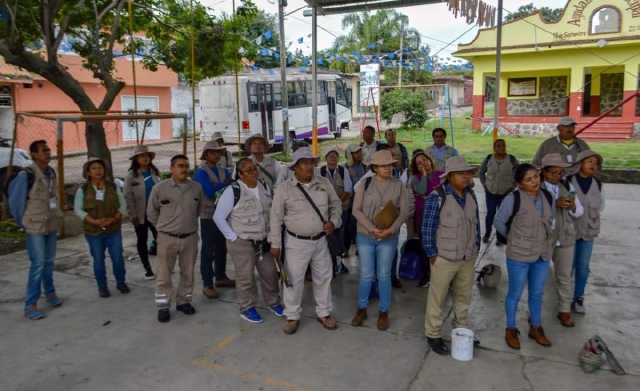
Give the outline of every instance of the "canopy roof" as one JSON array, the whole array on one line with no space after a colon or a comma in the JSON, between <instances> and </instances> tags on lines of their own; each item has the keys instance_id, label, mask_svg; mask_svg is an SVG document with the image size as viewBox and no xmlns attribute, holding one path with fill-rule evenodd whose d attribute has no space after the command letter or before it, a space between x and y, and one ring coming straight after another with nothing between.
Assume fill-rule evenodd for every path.
<instances>
[{"instance_id":1,"label":"canopy roof","mask_svg":"<svg viewBox=\"0 0 640 391\"><path fill-rule=\"evenodd\" d=\"M318 7L318 13L321 15L326 15L357 12L382 9L415 6L437 3L443 3L445 0L374 0L370 1L356 0L304 0L311 7Z\"/></svg>"}]
</instances>

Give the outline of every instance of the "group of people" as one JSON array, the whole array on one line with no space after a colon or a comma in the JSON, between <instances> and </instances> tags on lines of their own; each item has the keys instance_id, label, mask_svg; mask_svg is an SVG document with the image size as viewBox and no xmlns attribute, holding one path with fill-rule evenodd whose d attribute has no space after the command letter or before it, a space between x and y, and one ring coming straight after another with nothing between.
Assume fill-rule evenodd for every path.
<instances>
[{"instance_id":1,"label":"group of people","mask_svg":"<svg viewBox=\"0 0 640 391\"><path fill-rule=\"evenodd\" d=\"M530 337L543 346L550 346L541 325L541 299L550 263L553 258L558 294L558 318L563 326L574 326L569 312L585 313L584 296L594 238L598 235L604 202L602 184L595 177L603 158L574 136L575 121L565 116L558 124L559 135L543 142L531 164L521 164L506 151L506 142L499 138L480 168L480 181L486 193L487 213L482 237L478 204L473 187L474 168L447 143L445 129L433 129L433 145L408 155L406 147L397 141L394 129L386 130L384 143L375 140L375 128L365 127L362 143L347 146L344 166L339 164L340 154L334 147L325 151L323 168L307 146L296 144L292 162L285 166L265 155L271 144L260 134L251 135L244 144L250 155L235 162L217 133L204 147L192 181L189 177L191 165L185 154L171 157L170 177L163 181L153 161L156 155L145 146L136 146L122 191L111 179L111 167L102 159L90 158L83 166L84 183L75 194L74 210L81 220L93 261L99 297L110 297L105 268L105 251L109 251L117 289L123 294L131 291L126 283L121 231L123 215L127 214L135 228L138 252L146 279L156 279L155 300L158 322L169 322L173 288L171 276L177 261L180 270L174 308L186 315L196 314L192 302L198 243L202 235L200 266L204 297L217 299L217 289L236 287L242 319L255 323L264 321L257 309L258 289L254 274L257 269L265 303L276 316L287 318L282 331L292 335L299 327L305 278L312 280L317 319L329 331L338 328L332 313L331 280L339 273L350 272L341 260L349 256L351 244L355 242L360 263L358 298L352 326L362 326L368 317L368 306L374 280L379 294L377 329L388 329L392 287L401 287L397 274L399 231L406 222L409 239L417 237L421 244L421 287L428 287L425 332L432 350L442 355L449 352L441 336L444 300L452 289L454 327L469 327L468 313L480 245L491 241L492 226L497 230L497 244L505 243L510 287L505 303L507 317L506 342L513 348L519 347L516 311L525 283L529 282ZM55 173L49 166L51 152L45 141L39 139L29 147L35 163L11 183L10 209L18 224L25 229L31 266L24 312L29 320L43 317L37 306L42 284L47 301L54 307L63 303L54 290L52 275L56 238L63 214L58 208ZM227 254L234 264L235 281L226 275ZM148 256L157 255L155 274ZM573 293L571 287L571 270L576 274ZM149 247L149 230L153 238Z\"/></svg>"}]
</instances>

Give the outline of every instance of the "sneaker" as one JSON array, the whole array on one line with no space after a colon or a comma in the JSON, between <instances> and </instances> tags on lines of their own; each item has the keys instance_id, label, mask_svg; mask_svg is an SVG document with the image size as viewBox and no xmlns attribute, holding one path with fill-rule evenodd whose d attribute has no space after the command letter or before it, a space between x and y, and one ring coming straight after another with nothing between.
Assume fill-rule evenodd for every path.
<instances>
[{"instance_id":1,"label":"sneaker","mask_svg":"<svg viewBox=\"0 0 640 391\"><path fill-rule=\"evenodd\" d=\"M99 287L99 296L102 298L107 298L111 296L110 292L107 286L103 286L105 287Z\"/></svg>"},{"instance_id":2,"label":"sneaker","mask_svg":"<svg viewBox=\"0 0 640 391\"><path fill-rule=\"evenodd\" d=\"M586 312L584 305L584 299L581 297L577 298L574 298L574 299L571 305L571 310L576 313L581 314L585 314Z\"/></svg>"},{"instance_id":3,"label":"sneaker","mask_svg":"<svg viewBox=\"0 0 640 391\"><path fill-rule=\"evenodd\" d=\"M450 352L448 348L442 338L428 338L428 343L434 353L441 355L450 355Z\"/></svg>"},{"instance_id":4,"label":"sneaker","mask_svg":"<svg viewBox=\"0 0 640 391\"><path fill-rule=\"evenodd\" d=\"M283 309L282 305L279 304L277 305L268 309L275 314L277 316L282 317L284 316Z\"/></svg>"},{"instance_id":5,"label":"sneaker","mask_svg":"<svg viewBox=\"0 0 640 391\"><path fill-rule=\"evenodd\" d=\"M426 276L428 277L423 277L418 283L418 287L423 288L429 287L430 283L430 277Z\"/></svg>"},{"instance_id":6,"label":"sneaker","mask_svg":"<svg viewBox=\"0 0 640 391\"><path fill-rule=\"evenodd\" d=\"M263 318L258 314L254 306L251 308L241 313L240 316L243 319L248 321L252 323L261 323L263 322Z\"/></svg>"},{"instance_id":7,"label":"sneaker","mask_svg":"<svg viewBox=\"0 0 640 391\"><path fill-rule=\"evenodd\" d=\"M145 267L144 265L144 278L148 280L154 280L156 277L152 270L150 265L146 265Z\"/></svg>"},{"instance_id":8,"label":"sneaker","mask_svg":"<svg viewBox=\"0 0 640 391\"><path fill-rule=\"evenodd\" d=\"M38 310L36 305L30 305L24 312L25 317L31 320L35 320L43 318L43 317L42 313Z\"/></svg>"},{"instance_id":9,"label":"sneaker","mask_svg":"<svg viewBox=\"0 0 640 391\"><path fill-rule=\"evenodd\" d=\"M121 283L117 283L117 290L118 290L123 294L127 294L131 291L130 290L127 284L123 282Z\"/></svg>"},{"instance_id":10,"label":"sneaker","mask_svg":"<svg viewBox=\"0 0 640 391\"><path fill-rule=\"evenodd\" d=\"M402 284L398 277L394 275L392 276L391 277L391 283L392 287L397 288L402 288Z\"/></svg>"},{"instance_id":11,"label":"sneaker","mask_svg":"<svg viewBox=\"0 0 640 391\"><path fill-rule=\"evenodd\" d=\"M490 235L486 235L482 238L482 242L485 243L489 243L490 239Z\"/></svg>"},{"instance_id":12,"label":"sneaker","mask_svg":"<svg viewBox=\"0 0 640 391\"><path fill-rule=\"evenodd\" d=\"M159 322L164 323L169 322L170 320L170 310L167 308L161 308L163 309L159 309L158 312L157 318Z\"/></svg>"},{"instance_id":13,"label":"sneaker","mask_svg":"<svg viewBox=\"0 0 640 391\"><path fill-rule=\"evenodd\" d=\"M340 273L344 274L348 274L349 273L349 269L347 267L344 263L341 263L341 268Z\"/></svg>"},{"instance_id":14,"label":"sneaker","mask_svg":"<svg viewBox=\"0 0 640 391\"><path fill-rule=\"evenodd\" d=\"M63 300L58 297L57 296L55 292L49 295L46 300L51 306L55 307L59 306L63 304Z\"/></svg>"},{"instance_id":15,"label":"sneaker","mask_svg":"<svg viewBox=\"0 0 640 391\"><path fill-rule=\"evenodd\" d=\"M176 306L176 310L183 312L186 315L194 315L196 312L195 308L189 303L183 303L185 304L178 305Z\"/></svg>"},{"instance_id":16,"label":"sneaker","mask_svg":"<svg viewBox=\"0 0 640 391\"><path fill-rule=\"evenodd\" d=\"M148 255L157 255L157 244L155 240L153 240L151 245L148 250Z\"/></svg>"}]
</instances>

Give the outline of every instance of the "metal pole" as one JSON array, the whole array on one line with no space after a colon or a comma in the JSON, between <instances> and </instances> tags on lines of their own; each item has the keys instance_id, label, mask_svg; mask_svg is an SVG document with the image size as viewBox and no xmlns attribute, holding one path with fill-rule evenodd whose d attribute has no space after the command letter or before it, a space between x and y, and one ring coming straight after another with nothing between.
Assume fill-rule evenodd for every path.
<instances>
[{"instance_id":1,"label":"metal pole","mask_svg":"<svg viewBox=\"0 0 640 391\"><path fill-rule=\"evenodd\" d=\"M135 56L135 45L133 33L133 15L132 0L128 0L129 23L130 35L130 43L131 57L133 82L134 102L134 110L136 114L138 113L137 100L137 85L136 81ZM136 129L136 141L137 145L140 145L139 132L139 128L138 121L135 121Z\"/></svg>"},{"instance_id":2,"label":"metal pole","mask_svg":"<svg viewBox=\"0 0 640 391\"><path fill-rule=\"evenodd\" d=\"M186 156L187 154L187 137L188 121L188 117L186 114L183 118L183 128L184 128L182 144L182 154Z\"/></svg>"},{"instance_id":3,"label":"metal pole","mask_svg":"<svg viewBox=\"0 0 640 391\"><path fill-rule=\"evenodd\" d=\"M59 209L64 213L66 208L65 201L65 192L64 169L64 155L63 132L63 118L57 118L57 146L56 150L57 156L58 199ZM62 225L58 235L60 237L64 237L65 231L64 217L63 220Z\"/></svg>"},{"instance_id":4,"label":"metal pole","mask_svg":"<svg viewBox=\"0 0 640 391\"><path fill-rule=\"evenodd\" d=\"M318 89L317 74L317 7L312 7L312 119L313 123L312 144L312 152L314 156L318 156L318 117L317 113L318 107L318 103L317 98L318 94L317 87Z\"/></svg>"},{"instance_id":5,"label":"metal pole","mask_svg":"<svg viewBox=\"0 0 640 391\"><path fill-rule=\"evenodd\" d=\"M236 109L238 140L238 157L242 156L241 128L240 111L239 83L238 72L238 52L237 48L234 52L234 70L235 78L236 100ZM235 0L233 0L232 4L233 10L233 16L235 19L236 9L235 4Z\"/></svg>"},{"instance_id":6,"label":"metal pole","mask_svg":"<svg viewBox=\"0 0 640 391\"><path fill-rule=\"evenodd\" d=\"M194 158L193 163L195 168L197 160L197 155L196 146L197 142L196 137L196 124L195 95L195 88L196 84L195 77L195 37L194 15L193 0L191 0L191 15L192 19L191 24L191 75L192 109L192 115L193 137L193 152Z\"/></svg>"},{"instance_id":7,"label":"metal pole","mask_svg":"<svg viewBox=\"0 0 640 391\"><path fill-rule=\"evenodd\" d=\"M400 42L400 53L399 58L398 77L398 86L402 86L402 65L403 45L403 41L404 31L405 30L401 29Z\"/></svg>"},{"instance_id":8,"label":"metal pole","mask_svg":"<svg viewBox=\"0 0 640 391\"><path fill-rule=\"evenodd\" d=\"M496 67L495 90L495 96L494 119L493 140L495 141L498 137L499 104L500 100L500 89L501 67L501 54L502 32L503 4L503 0L498 0L498 11L496 53Z\"/></svg>"},{"instance_id":9,"label":"metal pole","mask_svg":"<svg viewBox=\"0 0 640 391\"><path fill-rule=\"evenodd\" d=\"M289 136L288 103L288 93L286 73L286 63L287 59L285 41L284 16L284 9L286 0L279 0L279 24L280 46L281 90L282 121L283 142L282 149L284 155L289 157L289 147L290 143Z\"/></svg>"}]
</instances>

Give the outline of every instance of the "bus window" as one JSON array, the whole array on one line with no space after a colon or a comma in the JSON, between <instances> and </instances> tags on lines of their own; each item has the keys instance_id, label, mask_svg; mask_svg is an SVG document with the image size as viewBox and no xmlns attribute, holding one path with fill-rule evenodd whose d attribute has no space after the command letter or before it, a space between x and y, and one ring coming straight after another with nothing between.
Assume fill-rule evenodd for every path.
<instances>
[{"instance_id":1,"label":"bus window","mask_svg":"<svg viewBox=\"0 0 640 391\"><path fill-rule=\"evenodd\" d=\"M297 107L306 106L307 102L304 82L298 82L295 81L291 82L287 82L288 92L288 101L289 107Z\"/></svg>"},{"instance_id":2,"label":"bus window","mask_svg":"<svg viewBox=\"0 0 640 391\"><path fill-rule=\"evenodd\" d=\"M345 85L344 85L342 80L336 80L335 84L336 90L336 102L341 105L347 107L349 106L345 92Z\"/></svg>"},{"instance_id":3,"label":"bus window","mask_svg":"<svg viewBox=\"0 0 640 391\"><path fill-rule=\"evenodd\" d=\"M327 87L325 81L318 81L318 88L316 89L317 93L317 105L323 105L327 104ZM312 83L311 81L305 81L306 88L308 105L311 105L312 103L311 87Z\"/></svg>"},{"instance_id":4,"label":"bus window","mask_svg":"<svg viewBox=\"0 0 640 391\"><path fill-rule=\"evenodd\" d=\"M282 107L281 87L281 83L277 82L273 82L273 93L274 105L275 109L281 109Z\"/></svg>"},{"instance_id":5,"label":"bus window","mask_svg":"<svg viewBox=\"0 0 640 391\"><path fill-rule=\"evenodd\" d=\"M255 112L259 111L258 97L257 88L257 84L253 83L247 83L248 94L249 106L249 112Z\"/></svg>"}]
</instances>

